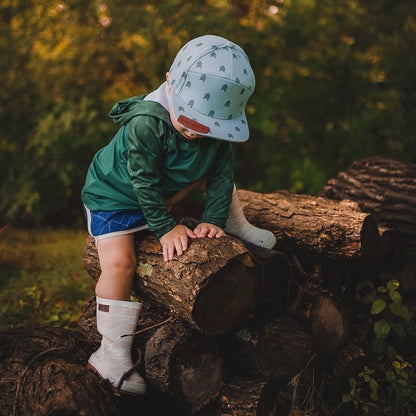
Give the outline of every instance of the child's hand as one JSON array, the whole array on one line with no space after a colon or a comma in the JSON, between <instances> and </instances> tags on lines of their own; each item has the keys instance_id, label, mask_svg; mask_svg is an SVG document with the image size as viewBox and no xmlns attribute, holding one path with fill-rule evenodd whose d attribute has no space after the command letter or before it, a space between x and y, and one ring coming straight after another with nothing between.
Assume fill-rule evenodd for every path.
<instances>
[{"instance_id":1,"label":"child's hand","mask_svg":"<svg viewBox=\"0 0 416 416\"><path fill-rule=\"evenodd\" d=\"M183 225L176 225L172 230L162 236L160 239L163 249L164 261L168 261L172 260L176 249L177 254L181 256L188 246L188 238L198 238L193 231L187 227Z\"/></svg>"},{"instance_id":2,"label":"child's hand","mask_svg":"<svg viewBox=\"0 0 416 416\"><path fill-rule=\"evenodd\" d=\"M194 230L195 235L199 238L204 237L214 238L219 238L225 235L225 232L219 227L215 225L208 223L200 223Z\"/></svg>"}]
</instances>

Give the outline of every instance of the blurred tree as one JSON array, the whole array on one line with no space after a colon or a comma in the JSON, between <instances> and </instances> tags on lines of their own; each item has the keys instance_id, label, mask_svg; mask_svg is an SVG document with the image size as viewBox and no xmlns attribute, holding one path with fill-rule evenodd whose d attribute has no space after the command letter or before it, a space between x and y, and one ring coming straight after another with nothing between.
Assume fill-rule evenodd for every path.
<instances>
[{"instance_id":1,"label":"blurred tree","mask_svg":"<svg viewBox=\"0 0 416 416\"><path fill-rule=\"evenodd\" d=\"M0 91L0 217L5 221L24 224L47 223L72 223L82 220L79 196L88 164L95 152L112 138L116 128L106 114L117 100L151 91L162 82L178 49L191 38L208 33L221 35L241 45L248 53L257 78L256 92L250 100L247 110L252 137L247 143L236 145L236 178L241 186L261 191L285 188L295 192L317 194L325 181L356 159L375 154L416 161L416 149L414 144L416 116L415 82L416 58L413 53L416 41L416 4L411 0L382 0L376 2L329 0L221 0L169 1L74 0L68 1L0 0L0 67L3 87Z\"/></svg>"}]
</instances>

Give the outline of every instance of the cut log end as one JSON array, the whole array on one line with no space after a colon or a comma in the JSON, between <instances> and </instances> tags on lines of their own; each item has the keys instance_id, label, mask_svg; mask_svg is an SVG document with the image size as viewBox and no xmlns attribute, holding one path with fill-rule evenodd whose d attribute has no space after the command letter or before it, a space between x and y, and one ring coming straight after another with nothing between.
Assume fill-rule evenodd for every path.
<instances>
[{"instance_id":1,"label":"cut log end","mask_svg":"<svg viewBox=\"0 0 416 416\"><path fill-rule=\"evenodd\" d=\"M195 412L215 398L218 394L223 382L223 361L218 346L214 337L202 335L182 323L175 322L158 329L146 344L145 360L146 378L153 386L174 397L191 411Z\"/></svg>"},{"instance_id":2,"label":"cut log end","mask_svg":"<svg viewBox=\"0 0 416 416\"><path fill-rule=\"evenodd\" d=\"M186 403L195 411L206 405L209 401L217 396L222 385L223 375L223 362L218 350L217 344L212 339L200 337L189 339L177 348L175 355L171 360L172 386L178 396L183 398Z\"/></svg>"},{"instance_id":3,"label":"cut log end","mask_svg":"<svg viewBox=\"0 0 416 416\"><path fill-rule=\"evenodd\" d=\"M232 328L246 317L255 303L259 288L259 278L255 270L255 266L249 255L244 254L231 261L210 278L205 287L201 289L196 299L193 311L193 320L207 333L222 333Z\"/></svg>"}]
</instances>

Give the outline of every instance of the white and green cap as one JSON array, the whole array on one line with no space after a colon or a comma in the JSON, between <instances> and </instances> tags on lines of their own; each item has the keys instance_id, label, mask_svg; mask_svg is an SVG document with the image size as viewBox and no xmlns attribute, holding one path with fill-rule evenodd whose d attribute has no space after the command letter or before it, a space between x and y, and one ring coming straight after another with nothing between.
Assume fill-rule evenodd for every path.
<instances>
[{"instance_id":1,"label":"white and green cap","mask_svg":"<svg viewBox=\"0 0 416 416\"><path fill-rule=\"evenodd\" d=\"M249 131L245 111L245 106L255 87L255 77L246 54L238 45L222 37L211 35L206 35L194 39L185 44L176 56L169 71L169 84L171 88L172 106L173 114L180 125L187 129L202 135L234 142L245 142L249 137Z\"/></svg>"}]
</instances>

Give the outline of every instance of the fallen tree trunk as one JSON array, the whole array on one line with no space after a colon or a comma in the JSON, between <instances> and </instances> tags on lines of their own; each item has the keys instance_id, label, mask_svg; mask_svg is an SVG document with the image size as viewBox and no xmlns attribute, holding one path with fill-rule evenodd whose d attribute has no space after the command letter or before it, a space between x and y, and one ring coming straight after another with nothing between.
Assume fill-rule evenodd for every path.
<instances>
[{"instance_id":1,"label":"fallen tree trunk","mask_svg":"<svg viewBox=\"0 0 416 416\"><path fill-rule=\"evenodd\" d=\"M118 404L109 384L85 368L91 349L89 343L75 332L60 328L20 328L10 330L2 333L0 339L0 415L12 416L33 414L40 415L78 415L82 414L110 416L119 415Z\"/></svg>"},{"instance_id":2,"label":"fallen tree trunk","mask_svg":"<svg viewBox=\"0 0 416 416\"><path fill-rule=\"evenodd\" d=\"M371 227L363 227L365 218L369 215L362 212L356 203L349 201L334 201L327 198L293 194L287 191L278 191L267 194L263 194L239 189L238 194L248 221L260 227L265 228L273 232L278 240L277 248L285 253L293 248L312 253L320 258L350 259L360 257L362 241L372 241L368 234L374 232Z\"/></svg>"},{"instance_id":3,"label":"fallen tree trunk","mask_svg":"<svg viewBox=\"0 0 416 416\"><path fill-rule=\"evenodd\" d=\"M349 199L357 202L362 211L372 213L379 224L387 228L393 229L405 234L414 236L416 229L416 164L400 161L378 156L373 156L353 163L347 171L338 173L337 177L329 180L321 192L321 196L337 200Z\"/></svg>"},{"instance_id":4,"label":"fallen tree trunk","mask_svg":"<svg viewBox=\"0 0 416 416\"><path fill-rule=\"evenodd\" d=\"M266 297L283 288L290 277L291 272L286 260L271 257L271 262L263 254L258 256L238 239L228 236L218 239L199 239L191 241L188 250L181 256L176 256L171 262L164 262L159 241L152 235L140 234L136 249L138 278L134 283L134 292L139 297L168 309L178 317L196 325L203 331L209 334L226 332L244 319L256 303L262 290ZM282 191L269 194L263 194L247 191L238 191L247 217L252 223L270 230L278 237L278 250L291 253L293 249L314 255L315 260L335 261L334 267L338 269L339 261L347 261L360 259L361 254L379 252L379 237L377 226L371 216L361 212L356 204L348 201L337 202L324 198L292 194ZM100 272L96 248L90 236L84 248L84 267L97 280ZM277 278L269 278L271 272L263 273L281 262Z\"/></svg>"},{"instance_id":5,"label":"fallen tree trunk","mask_svg":"<svg viewBox=\"0 0 416 416\"><path fill-rule=\"evenodd\" d=\"M175 315L197 326L201 331L212 334L225 332L244 319L255 304L260 292L261 279L259 267L255 264L249 251L241 241L229 236L218 239L203 238L191 241L188 249L181 257L177 256L170 262L164 262L159 242L154 236L150 235L137 242L136 252L137 256L137 278L134 283L134 292L141 298L169 309ZM93 239L89 237L84 248L84 266L91 276L98 280L100 271L96 248Z\"/></svg>"}]
</instances>

